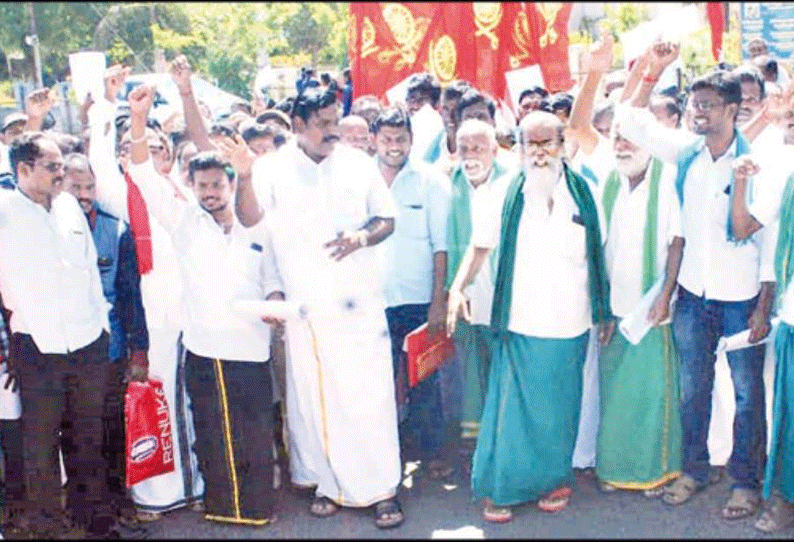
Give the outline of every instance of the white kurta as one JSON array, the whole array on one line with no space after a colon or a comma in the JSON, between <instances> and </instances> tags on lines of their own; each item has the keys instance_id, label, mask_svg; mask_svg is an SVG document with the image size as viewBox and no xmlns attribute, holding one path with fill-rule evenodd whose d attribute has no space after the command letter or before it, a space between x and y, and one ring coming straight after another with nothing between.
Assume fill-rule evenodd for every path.
<instances>
[{"instance_id":1,"label":"white kurta","mask_svg":"<svg viewBox=\"0 0 794 542\"><path fill-rule=\"evenodd\" d=\"M272 236L276 262L283 281L286 299L307 305L307 320L286 321L287 369L287 413L290 443L290 466L293 483L303 486L317 485L317 493L346 506L367 506L394 495L400 480L401 469L389 334L385 314L383 287L374 247L361 248L337 263L329 257L330 250L322 247L341 231L359 229L373 216L394 217L396 212L387 186L373 161L363 154L340 145L318 165L310 159L291 141L276 152L259 158L254 165L253 184Z\"/></svg>"}]
</instances>

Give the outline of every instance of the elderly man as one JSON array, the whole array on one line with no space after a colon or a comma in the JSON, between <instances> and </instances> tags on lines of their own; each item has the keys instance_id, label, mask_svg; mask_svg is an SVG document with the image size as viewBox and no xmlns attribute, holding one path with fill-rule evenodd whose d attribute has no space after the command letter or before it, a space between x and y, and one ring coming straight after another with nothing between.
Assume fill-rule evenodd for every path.
<instances>
[{"instance_id":1,"label":"elderly man","mask_svg":"<svg viewBox=\"0 0 794 542\"><path fill-rule=\"evenodd\" d=\"M361 116L355 114L351 114L342 118L339 123L340 142L368 153L371 145L372 135L367 121Z\"/></svg>"},{"instance_id":2,"label":"elderly man","mask_svg":"<svg viewBox=\"0 0 794 542\"><path fill-rule=\"evenodd\" d=\"M372 248L394 232L395 205L376 163L361 152L337 144L338 109L333 91L309 88L296 98L292 114L295 137L278 151L261 157L254 163L251 182L238 183L237 215L246 227L264 218L272 235L277 266L283 280L286 300L305 305L307 318L286 320L288 358L287 397L291 476L294 484L317 488L309 512L322 518L334 514L339 506L366 507L375 505L375 525L381 528L398 526L404 518L396 497L401 471L393 374L383 290L376 251Z\"/></svg>"},{"instance_id":3,"label":"elderly man","mask_svg":"<svg viewBox=\"0 0 794 542\"><path fill-rule=\"evenodd\" d=\"M688 106L694 133L662 127L644 108L619 106L616 116L623 136L663 160L677 164L676 190L682 206L682 221L685 243L678 280L679 286L673 326L680 364L683 475L666 488L663 500L672 505L683 504L712 481L707 443L718 338L750 328L750 343L757 342L769 333L775 285L763 276L761 263L762 231L745 241L736 237L731 224L730 205L738 196L731 167L735 159L750 152L750 144L734 127L742 99L741 83L737 75L716 70L692 82ZM760 500L759 492L766 449L766 427L763 376L764 346L755 346L726 353L736 397L732 452L726 469L733 480L730 496L722 511L722 517L731 520L755 514ZM678 47L669 43L653 47L652 56L632 103L646 103L654 83L662 72L678 55Z\"/></svg>"},{"instance_id":4,"label":"elderly man","mask_svg":"<svg viewBox=\"0 0 794 542\"><path fill-rule=\"evenodd\" d=\"M102 453L102 409L106 386L108 358L108 304L103 294L96 250L86 218L74 196L60 190L63 179L63 158L57 145L41 132L28 132L11 143L10 159L18 181L15 191L3 192L0 201L0 288L5 306L12 312L9 367L19 375L22 412L26 496L21 505L24 517L15 519L28 522L34 533L40 537L63 535L70 527L61 507L57 457L58 433L64 422L68 427L64 445L71 450L65 459L69 478L67 508L72 520L92 535L109 536L115 519L107 503L107 462Z\"/></svg>"},{"instance_id":5,"label":"elderly man","mask_svg":"<svg viewBox=\"0 0 794 542\"><path fill-rule=\"evenodd\" d=\"M498 152L494 128L491 124L475 119L462 121L456 133L457 148L461 161L452 174L452 199L447 227L448 261L447 288L451 286L470 241L473 223L484 220L484 216L501 206L508 186L516 172L503 168L495 159ZM469 469L470 455L474 448L473 442L478 435L487 388L487 382L490 365L490 336L489 327L494 284L497 251L495 249L465 292L469 300L468 311L469 318L450 323L450 330L454 329L454 337L458 356L462 359L463 375L461 418L461 435L467 454L465 466Z\"/></svg>"},{"instance_id":6,"label":"elderly man","mask_svg":"<svg viewBox=\"0 0 794 542\"><path fill-rule=\"evenodd\" d=\"M538 110L527 115L519 124L522 169L511 183L502 206L492 210L482 224L475 224L471 242L448 294L448 321L455 320L465 305L463 290L485 264L489 251L498 245L499 253L491 320L494 337L488 390L472 465L472 493L484 501L484 520L497 522L511 520L511 506L536 499L539 510L556 513L569 505L573 480L572 457L576 439L582 392L582 369L586 356L590 326L610 321L609 291L603 257L601 216L587 183L563 163L564 126L556 115ZM502 214L501 224L493 217Z\"/></svg>"}]
</instances>

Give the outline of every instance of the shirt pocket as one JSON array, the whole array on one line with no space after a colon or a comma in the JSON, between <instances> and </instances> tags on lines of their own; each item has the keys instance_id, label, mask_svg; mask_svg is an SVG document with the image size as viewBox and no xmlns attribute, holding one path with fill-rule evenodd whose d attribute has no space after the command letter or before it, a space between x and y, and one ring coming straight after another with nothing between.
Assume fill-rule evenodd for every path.
<instances>
[{"instance_id":1,"label":"shirt pocket","mask_svg":"<svg viewBox=\"0 0 794 542\"><path fill-rule=\"evenodd\" d=\"M90 235L85 231L73 227L69 227L60 233L61 251L61 256L64 263L70 267L86 271L89 267L88 254L89 254L88 245L89 240L86 236Z\"/></svg>"},{"instance_id":2,"label":"shirt pocket","mask_svg":"<svg viewBox=\"0 0 794 542\"><path fill-rule=\"evenodd\" d=\"M553 248L564 258L566 262L579 266L584 264L586 260L586 229L578 217L578 214L563 221L558 226L559 234L550 236L550 240L553 244Z\"/></svg>"},{"instance_id":3,"label":"shirt pocket","mask_svg":"<svg viewBox=\"0 0 794 542\"><path fill-rule=\"evenodd\" d=\"M415 239L427 239L429 236L427 216L427 208L420 202L414 203L403 203L400 207L400 214L397 220L396 228L399 228L407 237Z\"/></svg>"}]
</instances>

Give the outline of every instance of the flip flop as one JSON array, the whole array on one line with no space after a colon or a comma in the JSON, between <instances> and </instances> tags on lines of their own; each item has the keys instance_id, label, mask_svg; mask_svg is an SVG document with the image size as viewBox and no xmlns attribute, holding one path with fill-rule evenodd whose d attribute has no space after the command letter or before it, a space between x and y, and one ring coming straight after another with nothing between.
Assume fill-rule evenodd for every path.
<instances>
[{"instance_id":1,"label":"flip flop","mask_svg":"<svg viewBox=\"0 0 794 542\"><path fill-rule=\"evenodd\" d=\"M760 502L760 498L757 492L746 488L736 488L731 491L731 496L722 510L722 518L731 520L744 518L755 514L758 509Z\"/></svg>"},{"instance_id":2,"label":"flip flop","mask_svg":"<svg viewBox=\"0 0 794 542\"><path fill-rule=\"evenodd\" d=\"M788 502L776 496L771 503L754 524L755 528L766 533L773 533L783 529L788 526L794 524L794 504Z\"/></svg>"},{"instance_id":3,"label":"flip flop","mask_svg":"<svg viewBox=\"0 0 794 542\"><path fill-rule=\"evenodd\" d=\"M397 498L391 498L386 500L378 502L375 506L374 512L375 516L375 526L381 529L393 528L399 526L404 520L404 516Z\"/></svg>"},{"instance_id":4,"label":"flip flop","mask_svg":"<svg viewBox=\"0 0 794 542\"><path fill-rule=\"evenodd\" d=\"M538 501L537 506L541 511L552 513L559 512L566 508L569 504L572 491L570 487L562 487L552 492L542 499Z\"/></svg>"},{"instance_id":5,"label":"flip flop","mask_svg":"<svg viewBox=\"0 0 794 542\"><path fill-rule=\"evenodd\" d=\"M309 510L311 514L317 517L330 517L338 511L338 506L330 498L323 496L315 496L310 506Z\"/></svg>"},{"instance_id":6,"label":"flip flop","mask_svg":"<svg viewBox=\"0 0 794 542\"><path fill-rule=\"evenodd\" d=\"M483 518L484 520L492 523L505 523L512 520L512 512L510 508L506 507L496 507L493 502L488 499L484 499Z\"/></svg>"},{"instance_id":7,"label":"flip flop","mask_svg":"<svg viewBox=\"0 0 794 542\"><path fill-rule=\"evenodd\" d=\"M666 504L675 505L680 505L690 500L692 496L706 487L706 484L701 484L689 475L685 474L678 478L671 484L665 488L662 499Z\"/></svg>"}]
</instances>

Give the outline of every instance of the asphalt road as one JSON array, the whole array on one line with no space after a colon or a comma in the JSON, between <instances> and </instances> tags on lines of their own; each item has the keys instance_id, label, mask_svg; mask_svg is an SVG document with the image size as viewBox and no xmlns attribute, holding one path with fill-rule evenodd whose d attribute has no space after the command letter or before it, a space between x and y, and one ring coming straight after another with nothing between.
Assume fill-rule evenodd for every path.
<instances>
[{"instance_id":1,"label":"asphalt road","mask_svg":"<svg viewBox=\"0 0 794 542\"><path fill-rule=\"evenodd\" d=\"M406 519L400 528L383 531L374 527L371 509L342 509L330 518L315 518L307 512L311 497L288 487L281 490L277 522L265 527L231 526L205 521L199 513L186 510L172 511L161 522L148 526L148 537L162 539L195 539L368 538L716 538L765 538L794 539L794 527L790 527L775 535L766 535L752 528L755 517L731 521L722 519L720 513L729 493L729 483L726 478L696 495L689 503L676 507L668 506L660 500L648 500L639 492L618 491L610 494L601 493L592 475L587 471L576 471L577 482L570 506L558 514L543 513L530 504L515 508L513 522L500 525L490 524L482 520L480 504L471 501L468 479L459 469L444 481L429 480L420 468L404 481L399 496Z\"/></svg>"}]
</instances>

